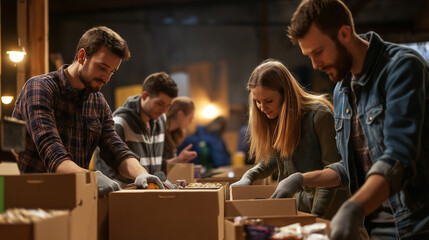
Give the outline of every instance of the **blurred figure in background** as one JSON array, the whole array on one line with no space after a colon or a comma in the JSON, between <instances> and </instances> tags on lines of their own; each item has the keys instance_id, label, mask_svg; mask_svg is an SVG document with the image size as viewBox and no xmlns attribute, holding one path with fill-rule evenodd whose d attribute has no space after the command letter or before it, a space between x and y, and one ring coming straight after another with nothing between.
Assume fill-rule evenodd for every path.
<instances>
[{"instance_id":1,"label":"blurred figure in background","mask_svg":"<svg viewBox=\"0 0 429 240\"><path fill-rule=\"evenodd\" d=\"M192 144L192 148L190 150L197 152L197 156L191 163L197 164L201 164L204 168L203 172L211 168L216 168L222 166L230 165L230 154L228 151L224 141L222 135L225 130L226 126L226 120L224 116L219 116L205 126L197 126L196 132L192 135L184 139L183 143L179 146L178 151L181 151L185 148L190 144Z\"/></svg>"},{"instance_id":2,"label":"blurred figure in background","mask_svg":"<svg viewBox=\"0 0 429 240\"><path fill-rule=\"evenodd\" d=\"M249 96L249 115L250 157L255 159L258 164L246 172L240 180L231 186L251 185L255 180L269 176L278 169L278 176L279 186L273 196L275 198L285 197L282 186L284 179L297 179L302 182L302 173L318 169L322 169L327 165L334 162L338 162L340 158L336 148L333 109L331 102L323 95L317 95L306 92L281 62L269 59L258 66L251 75L248 82L248 88L251 92ZM308 187L302 188L298 186L289 192L295 193L298 210L314 214L322 218L330 219L348 196L348 189L340 191L334 188L322 188Z\"/></svg>"},{"instance_id":3,"label":"blurred figure in background","mask_svg":"<svg viewBox=\"0 0 429 240\"><path fill-rule=\"evenodd\" d=\"M187 97L178 97L173 100L169 109L166 114L167 118L165 136L165 142L163 158L165 160L163 163L163 170L166 174L166 164L171 163L186 163L196 158L197 156L197 151L190 151L192 144L188 144L177 156L177 148L182 142L185 137L185 130L192 122L194 115L195 109L193 101Z\"/></svg>"},{"instance_id":4,"label":"blurred figure in background","mask_svg":"<svg viewBox=\"0 0 429 240\"><path fill-rule=\"evenodd\" d=\"M115 130L133 152L139 156L140 164L150 173L159 177L160 181L165 181L166 177L162 170L162 166L164 149L164 136L166 129L166 118L165 114L174 98L178 96L178 89L176 83L164 72L158 72L150 75L144 80L141 94L129 97L124 104L113 113L113 119L115 122ZM101 171L106 175L120 183L121 187L125 187L130 183L130 179L124 178L108 166L101 160L100 155L96 153L95 158L96 168Z\"/></svg>"},{"instance_id":5,"label":"blurred figure in background","mask_svg":"<svg viewBox=\"0 0 429 240\"><path fill-rule=\"evenodd\" d=\"M244 159L243 163L247 165L253 165L255 161L249 157L250 145L250 136L248 133L248 125L246 124L239 129L238 138L237 152L239 153L243 153L244 155Z\"/></svg>"}]
</instances>

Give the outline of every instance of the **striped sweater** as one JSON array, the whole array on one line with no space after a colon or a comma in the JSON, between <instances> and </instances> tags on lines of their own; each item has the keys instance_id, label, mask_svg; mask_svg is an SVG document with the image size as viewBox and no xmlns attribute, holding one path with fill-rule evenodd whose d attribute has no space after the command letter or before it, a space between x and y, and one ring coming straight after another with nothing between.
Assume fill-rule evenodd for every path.
<instances>
[{"instance_id":1,"label":"striped sweater","mask_svg":"<svg viewBox=\"0 0 429 240\"><path fill-rule=\"evenodd\" d=\"M151 132L149 130L141 119L140 114L140 107L141 95L136 95L128 98L124 104L113 113L113 119L115 123L115 130L133 152L139 156L141 165L151 174L159 175L155 173L162 171L161 170L163 158L166 119L165 113L157 119L149 121ZM103 172L107 176L125 183L131 183L133 180L126 179L111 169L102 161L96 155L96 163L97 169Z\"/></svg>"}]
</instances>

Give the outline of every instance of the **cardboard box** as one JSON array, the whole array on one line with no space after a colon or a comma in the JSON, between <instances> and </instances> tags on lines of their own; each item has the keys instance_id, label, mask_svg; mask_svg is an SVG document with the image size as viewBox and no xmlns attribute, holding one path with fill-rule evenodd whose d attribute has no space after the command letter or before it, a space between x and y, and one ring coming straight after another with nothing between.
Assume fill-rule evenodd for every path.
<instances>
[{"instance_id":1,"label":"cardboard box","mask_svg":"<svg viewBox=\"0 0 429 240\"><path fill-rule=\"evenodd\" d=\"M46 219L42 219L38 221L31 223L4 224L0 224L0 232L2 240L69 240L69 214L66 210L62 213L57 213L58 215Z\"/></svg>"},{"instance_id":2,"label":"cardboard box","mask_svg":"<svg viewBox=\"0 0 429 240\"><path fill-rule=\"evenodd\" d=\"M246 216L249 218L255 218L262 219L264 225L273 225L279 227L285 226L296 223L300 223L302 226L319 222L323 222L327 224L327 229L329 229L329 222L330 221L318 218L314 215L302 212L298 212L296 209L296 200L293 198L286 198L282 199L255 199L225 201L225 240L245 240L245 235L243 225L234 225L234 218L237 216Z\"/></svg>"},{"instance_id":3,"label":"cardboard box","mask_svg":"<svg viewBox=\"0 0 429 240\"><path fill-rule=\"evenodd\" d=\"M229 185L240 180L240 178L236 177L231 178L225 177L212 177L208 178L196 179L196 182L228 182Z\"/></svg>"},{"instance_id":4,"label":"cardboard box","mask_svg":"<svg viewBox=\"0 0 429 240\"><path fill-rule=\"evenodd\" d=\"M98 199L97 204L97 239L100 240L108 240L109 238L109 220L108 216L109 206L109 199L108 195Z\"/></svg>"},{"instance_id":5,"label":"cardboard box","mask_svg":"<svg viewBox=\"0 0 429 240\"><path fill-rule=\"evenodd\" d=\"M206 183L209 182L214 182L227 183L228 185L227 189L226 187L225 190L225 200L229 200L230 196L230 192L229 194L230 189L229 185L230 185L235 182L239 180L239 178L222 178L218 177L220 178L210 178L196 179L196 182Z\"/></svg>"},{"instance_id":6,"label":"cardboard box","mask_svg":"<svg viewBox=\"0 0 429 240\"><path fill-rule=\"evenodd\" d=\"M4 208L33 208L52 209L69 210L70 214L70 240L93 240L97 238L97 193L96 172L90 172L86 173L66 174L27 174L15 176L2 176L4 183Z\"/></svg>"},{"instance_id":7,"label":"cardboard box","mask_svg":"<svg viewBox=\"0 0 429 240\"><path fill-rule=\"evenodd\" d=\"M302 226L319 222L323 222L327 223L327 229L329 229L329 221L317 218L316 216L301 212L299 212L295 215L289 215L267 216L261 216L255 217L262 220L264 225L273 225L279 227L285 226L296 223L300 223ZM243 225L235 225L233 218L226 218L225 221L225 240L245 240L245 233Z\"/></svg>"},{"instance_id":8,"label":"cardboard box","mask_svg":"<svg viewBox=\"0 0 429 240\"><path fill-rule=\"evenodd\" d=\"M241 178L247 170L251 169L255 165L245 165L240 167L234 166L226 166L215 169L214 171L218 173L210 177L214 179L217 178L227 179L227 178L231 179L231 183L233 183L241 179ZM271 181L271 177L268 177L264 179L259 179L253 182L252 185L266 185Z\"/></svg>"},{"instance_id":9,"label":"cardboard box","mask_svg":"<svg viewBox=\"0 0 429 240\"><path fill-rule=\"evenodd\" d=\"M294 198L284 198L282 199L273 199L235 200L230 200L225 202L225 217L245 216L250 217L267 216L290 215L297 215L296 202Z\"/></svg>"},{"instance_id":10,"label":"cardboard box","mask_svg":"<svg viewBox=\"0 0 429 240\"><path fill-rule=\"evenodd\" d=\"M241 178L247 170L248 170L255 166L253 165L246 165L242 166L227 166L216 169L216 171L217 171L221 172L212 176L213 177L227 177L232 178L234 177Z\"/></svg>"},{"instance_id":11,"label":"cardboard box","mask_svg":"<svg viewBox=\"0 0 429 240\"><path fill-rule=\"evenodd\" d=\"M111 193L109 201L109 232L110 240L157 239L216 240L224 239L224 187L214 190L189 189L169 190L125 190Z\"/></svg>"},{"instance_id":12,"label":"cardboard box","mask_svg":"<svg viewBox=\"0 0 429 240\"><path fill-rule=\"evenodd\" d=\"M177 179L178 180L184 179L188 183L193 182L195 181L194 174L194 164L190 163L178 163L176 164L167 164L167 178L170 182L175 183Z\"/></svg>"},{"instance_id":13,"label":"cardboard box","mask_svg":"<svg viewBox=\"0 0 429 240\"><path fill-rule=\"evenodd\" d=\"M19 175L20 173L16 162L0 162L0 176L9 175Z\"/></svg>"},{"instance_id":14,"label":"cardboard box","mask_svg":"<svg viewBox=\"0 0 429 240\"><path fill-rule=\"evenodd\" d=\"M249 186L231 186L230 189L230 200L255 199L266 199L270 198L275 191L277 187L277 185L251 185Z\"/></svg>"}]
</instances>

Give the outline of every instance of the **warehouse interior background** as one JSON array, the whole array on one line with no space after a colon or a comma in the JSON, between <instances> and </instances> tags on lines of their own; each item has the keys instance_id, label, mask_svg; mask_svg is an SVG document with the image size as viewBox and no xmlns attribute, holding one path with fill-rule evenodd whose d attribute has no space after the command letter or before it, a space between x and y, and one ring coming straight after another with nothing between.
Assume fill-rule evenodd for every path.
<instances>
[{"instance_id":1,"label":"warehouse interior background","mask_svg":"<svg viewBox=\"0 0 429 240\"><path fill-rule=\"evenodd\" d=\"M212 120L201 115L204 107L210 104L218 108L218 115L224 115L228 120L227 130L225 138L230 151L235 149L236 133L246 120L248 93L246 83L253 69L266 58L274 58L282 61L308 90L316 92L332 93L333 85L327 76L312 69L310 60L302 55L298 46L293 46L286 36L286 28L289 24L292 14L300 2L299 0L216 0L147 0L143 1L127 0L65 0L59 1L37 0L0 0L1 6L1 65L0 76L2 96L13 96L11 104L1 104L1 117L11 116L14 102L26 80L33 76L56 70L62 63L72 63L78 40L85 31L94 26L106 25L119 33L128 43L131 53L131 59L123 63L107 85L103 87L102 92L113 111L122 104L126 95L141 90L141 84L147 75L155 72L164 71L170 74L179 86L179 94L191 97L194 101L197 109L193 124L189 132L198 124L204 124ZM356 31L360 33L375 31L384 39L396 43L412 43L429 60L429 0L344 0L354 16ZM12 63L6 52L13 48L25 49L26 55L21 63Z\"/></svg>"}]
</instances>

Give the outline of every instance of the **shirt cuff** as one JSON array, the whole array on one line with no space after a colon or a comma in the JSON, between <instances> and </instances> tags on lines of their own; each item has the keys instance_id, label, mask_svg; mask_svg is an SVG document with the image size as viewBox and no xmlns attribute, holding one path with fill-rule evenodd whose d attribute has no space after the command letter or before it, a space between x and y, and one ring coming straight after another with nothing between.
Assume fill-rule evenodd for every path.
<instances>
[{"instance_id":1,"label":"shirt cuff","mask_svg":"<svg viewBox=\"0 0 429 240\"><path fill-rule=\"evenodd\" d=\"M325 168L329 168L333 170L337 173L340 178L340 188L344 188L349 187L349 179L348 175L345 170L343 164L340 162L336 162L326 166Z\"/></svg>"},{"instance_id":2,"label":"shirt cuff","mask_svg":"<svg viewBox=\"0 0 429 240\"><path fill-rule=\"evenodd\" d=\"M366 176L366 180L371 175L376 174L384 176L387 180L389 184L390 190L390 196L392 196L398 192L401 186L401 184L403 177L403 168L399 161L396 161L396 162L393 166L386 162L381 160L380 160L376 162L375 162L373 166L371 167Z\"/></svg>"}]
</instances>

